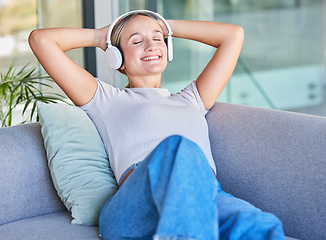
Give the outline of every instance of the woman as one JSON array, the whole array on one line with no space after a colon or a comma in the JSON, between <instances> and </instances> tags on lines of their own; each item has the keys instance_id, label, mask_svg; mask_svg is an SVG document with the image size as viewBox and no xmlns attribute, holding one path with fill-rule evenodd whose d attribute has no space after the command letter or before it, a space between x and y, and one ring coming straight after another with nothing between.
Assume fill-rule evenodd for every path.
<instances>
[{"instance_id":1,"label":"woman","mask_svg":"<svg viewBox=\"0 0 326 240\"><path fill-rule=\"evenodd\" d=\"M101 136L109 156L111 167L120 186L119 190L103 207L98 225L103 239L183 239L284 239L282 224L274 215L262 212L253 206L222 191L215 177L216 170L210 149L207 126L205 115L212 107L234 70L243 42L243 28L234 25L214 22L167 20L157 20L147 12L142 11L125 14L115 24L99 29L71 29L63 28L34 30L29 37L29 43L34 53L46 71L76 105L85 110L96 126ZM173 37L188 39L203 43L216 48L215 54L196 80L179 93L171 94L165 89L160 89L162 73L167 66L168 52L164 39L169 31L169 27L173 33ZM109 31L109 49L111 44L119 48L124 60L118 70L128 76L129 88L118 89L95 78L67 57L64 52L75 48L88 47L98 47L106 51Z\"/></svg>"}]
</instances>

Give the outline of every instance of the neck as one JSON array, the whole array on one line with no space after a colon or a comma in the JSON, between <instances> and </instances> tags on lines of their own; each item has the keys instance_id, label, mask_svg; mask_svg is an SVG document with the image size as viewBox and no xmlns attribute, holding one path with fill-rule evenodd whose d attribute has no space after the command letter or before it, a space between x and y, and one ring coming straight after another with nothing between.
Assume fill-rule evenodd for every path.
<instances>
[{"instance_id":1,"label":"neck","mask_svg":"<svg viewBox=\"0 0 326 240\"><path fill-rule=\"evenodd\" d=\"M128 76L128 77L130 84L130 88L160 88L161 82L161 74L153 76L140 76L142 77Z\"/></svg>"}]
</instances>

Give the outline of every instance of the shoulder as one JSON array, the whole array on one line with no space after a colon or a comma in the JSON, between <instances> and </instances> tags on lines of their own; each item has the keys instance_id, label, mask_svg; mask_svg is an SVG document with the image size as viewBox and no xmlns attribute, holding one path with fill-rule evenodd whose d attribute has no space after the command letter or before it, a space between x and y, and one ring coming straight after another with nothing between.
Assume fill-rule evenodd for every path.
<instances>
[{"instance_id":1,"label":"shoulder","mask_svg":"<svg viewBox=\"0 0 326 240\"><path fill-rule=\"evenodd\" d=\"M189 102L195 106L202 112L205 114L209 111L206 109L204 104L202 98L201 98L197 88L196 81L192 81L191 83L186 86L186 87L176 94L176 95L181 97Z\"/></svg>"},{"instance_id":2,"label":"shoulder","mask_svg":"<svg viewBox=\"0 0 326 240\"><path fill-rule=\"evenodd\" d=\"M97 89L93 99L95 99L107 101L119 95L119 93L124 92L124 89L122 88L115 87L112 85L106 82L99 80L101 79L96 78L97 84Z\"/></svg>"},{"instance_id":3,"label":"shoulder","mask_svg":"<svg viewBox=\"0 0 326 240\"><path fill-rule=\"evenodd\" d=\"M100 109L102 105L103 106L107 104L121 92L121 89L115 87L108 83L104 82L97 78L95 78L97 83L97 88L91 100L87 103L81 106L80 106L83 110L96 109Z\"/></svg>"}]
</instances>

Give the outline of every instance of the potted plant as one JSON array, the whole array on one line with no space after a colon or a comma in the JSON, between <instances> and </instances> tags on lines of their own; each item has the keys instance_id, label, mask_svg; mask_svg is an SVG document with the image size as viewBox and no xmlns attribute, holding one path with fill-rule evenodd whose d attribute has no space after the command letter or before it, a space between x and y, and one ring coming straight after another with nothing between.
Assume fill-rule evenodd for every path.
<instances>
[{"instance_id":1,"label":"potted plant","mask_svg":"<svg viewBox=\"0 0 326 240\"><path fill-rule=\"evenodd\" d=\"M12 124L13 113L19 105L23 105L22 115L24 116L27 109L31 109L29 116L22 122L31 121L35 118L38 121L36 106L37 101L41 101L46 103L53 102L66 102L66 98L62 95L55 93L47 93L53 88L49 83L53 80L48 76L43 75L35 68L31 68L29 63L20 69L16 65L15 59L11 64L8 70L4 73L0 73L0 126L3 127L11 126Z\"/></svg>"}]
</instances>

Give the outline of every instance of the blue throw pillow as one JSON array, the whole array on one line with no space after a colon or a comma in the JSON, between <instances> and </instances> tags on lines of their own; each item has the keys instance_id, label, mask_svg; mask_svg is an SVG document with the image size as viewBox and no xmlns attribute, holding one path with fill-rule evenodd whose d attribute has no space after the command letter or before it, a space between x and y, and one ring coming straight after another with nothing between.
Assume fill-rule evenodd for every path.
<instances>
[{"instance_id":1,"label":"blue throw pillow","mask_svg":"<svg viewBox=\"0 0 326 240\"><path fill-rule=\"evenodd\" d=\"M61 104L47 104L39 102L37 105L40 122L42 126L42 133L52 179L58 194L68 210L70 211L73 219L72 223L76 224L93 225L97 225L101 209L107 200L117 191L118 187L112 171L110 168L108 158L102 141L94 125L85 112L78 107Z\"/></svg>"}]
</instances>

